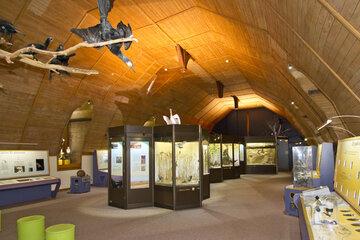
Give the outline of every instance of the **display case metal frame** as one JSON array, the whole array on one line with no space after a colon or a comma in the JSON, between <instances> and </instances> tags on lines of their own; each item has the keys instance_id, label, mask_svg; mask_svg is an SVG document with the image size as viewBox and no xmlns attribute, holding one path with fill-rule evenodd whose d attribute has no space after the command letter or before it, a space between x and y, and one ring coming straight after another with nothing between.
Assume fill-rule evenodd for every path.
<instances>
[{"instance_id":1,"label":"display case metal frame","mask_svg":"<svg viewBox=\"0 0 360 240\"><path fill-rule=\"evenodd\" d=\"M205 157L204 147L205 146L207 141L207 145L209 146L209 142L210 136L207 130L202 130L202 144L201 144L203 160L203 166L202 183L203 183L202 187L203 199L207 199L210 198L210 178L209 155L208 158ZM205 161L209 161L207 163L207 165L205 165ZM208 156L209 154L209 152L207 152ZM204 168L207 166L207 169Z\"/></svg>"},{"instance_id":2,"label":"display case metal frame","mask_svg":"<svg viewBox=\"0 0 360 240\"><path fill-rule=\"evenodd\" d=\"M108 204L111 206L127 209L142 207L153 206L154 198L154 180L153 172L154 174L153 147L153 129L148 127L129 125L109 128L109 169ZM149 142L149 187L147 188L131 189L131 167L130 163L131 159L130 152L130 141L145 141ZM111 144L116 142L121 142L123 146L122 176L122 183L120 187L115 187L112 183L112 167Z\"/></svg>"},{"instance_id":3,"label":"display case metal frame","mask_svg":"<svg viewBox=\"0 0 360 240\"><path fill-rule=\"evenodd\" d=\"M276 151L277 153L275 138L269 137L246 137L245 140L245 152L246 172L248 174L277 174L278 170L277 163L277 156ZM248 152L247 145L249 143L272 143L274 144L275 154L275 164L273 165L250 165L248 164L247 153Z\"/></svg>"},{"instance_id":4,"label":"display case metal frame","mask_svg":"<svg viewBox=\"0 0 360 240\"><path fill-rule=\"evenodd\" d=\"M200 125L168 125L164 126L155 126L153 131L154 135L154 142L172 142L172 184L168 185L156 184L156 180L154 183L154 206L177 210L191 208L201 207L203 198L202 191L202 177L203 170L201 133L202 131ZM192 141L197 141L199 144L199 183L196 185L176 185L176 168L175 143L183 141L189 142Z\"/></svg>"},{"instance_id":5,"label":"display case metal frame","mask_svg":"<svg viewBox=\"0 0 360 240\"><path fill-rule=\"evenodd\" d=\"M210 134L210 138L209 145L212 144L219 144L220 148L219 146L220 154L219 152L220 161L220 165L218 168L214 168L210 167L210 183L218 183L223 182L224 179L223 178L222 159L222 135L220 134Z\"/></svg>"}]
</instances>

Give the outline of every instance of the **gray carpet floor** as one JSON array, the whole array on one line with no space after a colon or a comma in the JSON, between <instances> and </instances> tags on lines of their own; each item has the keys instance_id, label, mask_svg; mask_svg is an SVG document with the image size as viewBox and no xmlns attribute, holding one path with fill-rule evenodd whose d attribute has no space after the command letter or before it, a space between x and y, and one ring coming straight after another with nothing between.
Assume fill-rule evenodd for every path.
<instances>
[{"instance_id":1,"label":"gray carpet floor","mask_svg":"<svg viewBox=\"0 0 360 240\"><path fill-rule=\"evenodd\" d=\"M241 179L231 180L211 185L211 198L203 202L203 208L175 211L158 208L146 208L130 210L123 210L107 206L107 191L103 188L92 188L90 193L78 195L71 195L64 192L60 192L57 199L3 210L3 230L0 234L0 240L16 240L16 219L24 216L38 214L46 215L46 226L62 223L72 223L76 225L76 240L133 240L137 239L158 240L193 240L198 239L217 240L222 239L267 240L296 240L300 239L298 219L283 214L283 187L291 182L290 175L283 173L277 175L243 175Z\"/></svg>"}]
</instances>

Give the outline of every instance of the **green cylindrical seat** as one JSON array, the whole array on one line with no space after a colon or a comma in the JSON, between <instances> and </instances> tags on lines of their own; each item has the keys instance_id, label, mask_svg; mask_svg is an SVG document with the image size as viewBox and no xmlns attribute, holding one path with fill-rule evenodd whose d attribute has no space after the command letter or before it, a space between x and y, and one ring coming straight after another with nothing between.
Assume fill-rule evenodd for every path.
<instances>
[{"instance_id":1,"label":"green cylindrical seat","mask_svg":"<svg viewBox=\"0 0 360 240\"><path fill-rule=\"evenodd\" d=\"M48 227L46 230L46 240L75 240L75 225L71 224L59 224Z\"/></svg>"},{"instance_id":2,"label":"green cylindrical seat","mask_svg":"<svg viewBox=\"0 0 360 240\"><path fill-rule=\"evenodd\" d=\"M17 228L18 240L44 240L45 238L45 217L41 215L32 215L34 216L29 216L21 218L17 220Z\"/></svg>"}]
</instances>

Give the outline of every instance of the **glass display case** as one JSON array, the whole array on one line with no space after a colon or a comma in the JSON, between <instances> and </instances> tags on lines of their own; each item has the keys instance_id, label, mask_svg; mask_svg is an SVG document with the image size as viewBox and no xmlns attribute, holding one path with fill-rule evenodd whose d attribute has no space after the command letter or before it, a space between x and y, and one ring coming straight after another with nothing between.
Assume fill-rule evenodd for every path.
<instances>
[{"instance_id":1,"label":"glass display case","mask_svg":"<svg viewBox=\"0 0 360 240\"><path fill-rule=\"evenodd\" d=\"M152 147L152 128L137 126L126 125L124 126L109 128L109 139L110 157L109 166L109 178L108 197L109 205L126 209L153 205L153 172L151 169L153 168Z\"/></svg>"},{"instance_id":2,"label":"glass display case","mask_svg":"<svg viewBox=\"0 0 360 240\"><path fill-rule=\"evenodd\" d=\"M203 199L207 199L210 198L210 168L209 163L210 159L209 144L209 137L210 137L207 131L203 130L202 133L202 140L203 168L203 176L202 174L203 180L202 178L203 186L203 190L202 188L203 195Z\"/></svg>"},{"instance_id":3,"label":"glass display case","mask_svg":"<svg viewBox=\"0 0 360 240\"><path fill-rule=\"evenodd\" d=\"M293 181L294 187L306 187L310 188L313 187L313 154L312 147L310 146L295 146L297 147L292 147L293 161Z\"/></svg>"},{"instance_id":4,"label":"glass display case","mask_svg":"<svg viewBox=\"0 0 360 240\"><path fill-rule=\"evenodd\" d=\"M268 138L250 137L246 139L246 173L259 174L277 174L277 163L276 144L274 138Z\"/></svg>"},{"instance_id":5,"label":"glass display case","mask_svg":"<svg viewBox=\"0 0 360 240\"><path fill-rule=\"evenodd\" d=\"M222 137L220 134L210 134L209 137L209 161L210 183L215 183L222 182L223 180L223 175L222 162L221 164L222 159L221 155L222 155L221 145Z\"/></svg>"},{"instance_id":6,"label":"glass display case","mask_svg":"<svg viewBox=\"0 0 360 240\"><path fill-rule=\"evenodd\" d=\"M108 149L103 149L101 150L95 150L93 154L93 181L92 185L99 187L107 187L108 185L109 180L108 175Z\"/></svg>"},{"instance_id":7,"label":"glass display case","mask_svg":"<svg viewBox=\"0 0 360 240\"><path fill-rule=\"evenodd\" d=\"M202 192L203 160L201 129L199 125L169 125L165 126L158 126L154 127L155 174L154 199L155 206L169 208L174 210L201 206L202 198Z\"/></svg>"},{"instance_id":8,"label":"glass display case","mask_svg":"<svg viewBox=\"0 0 360 240\"><path fill-rule=\"evenodd\" d=\"M222 151L222 163L223 175L223 179L232 179L239 178L240 176L240 144L238 140L234 137L230 136L222 136L222 143L221 147Z\"/></svg>"}]
</instances>

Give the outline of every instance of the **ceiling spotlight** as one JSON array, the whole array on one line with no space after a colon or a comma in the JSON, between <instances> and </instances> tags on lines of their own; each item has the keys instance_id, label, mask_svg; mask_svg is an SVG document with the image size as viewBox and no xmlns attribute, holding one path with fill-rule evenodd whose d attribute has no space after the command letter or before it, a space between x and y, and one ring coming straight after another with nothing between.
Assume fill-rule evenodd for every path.
<instances>
[{"instance_id":1,"label":"ceiling spotlight","mask_svg":"<svg viewBox=\"0 0 360 240\"><path fill-rule=\"evenodd\" d=\"M291 70L293 69L293 66L290 64L288 64L288 69Z\"/></svg>"},{"instance_id":2,"label":"ceiling spotlight","mask_svg":"<svg viewBox=\"0 0 360 240\"><path fill-rule=\"evenodd\" d=\"M296 103L293 101L292 100L291 105L294 105Z\"/></svg>"},{"instance_id":3,"label":"ceiling spotlight","mask_svg":"<svg viewBox=\"0 0 360 240\"><path fill-rule=\"evenodd\" d=\"M227 59L224 61L227 63L231 62Z\"/></svg>"},{"instance_id":4,"label":"ceiling spotlight","mask_svg":"<svg viewBox=\"0 0 360 240\"><path fill-rule=\"evenodd\" d=\"M308 138L305 138L304 141L308 141Z\"/></svg>"},{"instance_id":5,"label":"ceiling spotlight","mask_svg":"<svg viewBox=\"0 0 360 240\"><path fill-rule=\"evenodd\" d=\"M167 67L166 69L165 67L164 71L168 71Z\"/></svg>"}]
</instances>

